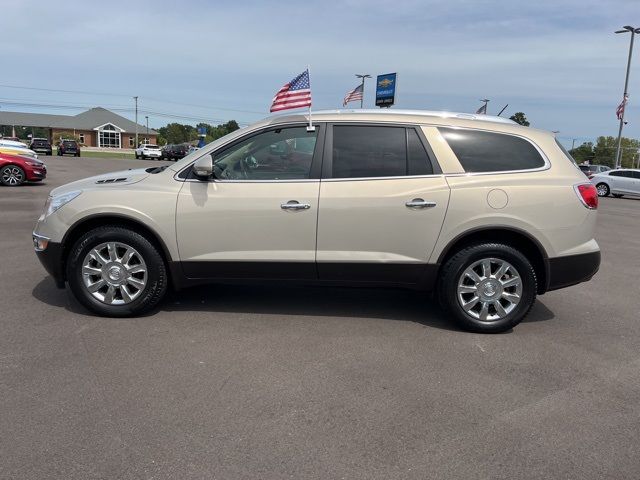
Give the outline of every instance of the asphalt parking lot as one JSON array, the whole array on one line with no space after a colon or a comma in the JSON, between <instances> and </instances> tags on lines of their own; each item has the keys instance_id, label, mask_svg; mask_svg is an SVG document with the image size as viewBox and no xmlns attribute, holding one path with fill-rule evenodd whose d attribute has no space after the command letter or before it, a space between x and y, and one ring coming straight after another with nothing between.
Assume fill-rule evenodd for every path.
<instances>
[{"instance_id":1,"label":"asphalt parking lot","mask_svg":"<svg viewBox=\"0 0 640 480\"><path fill-rule=\"evenodd\" d=\"M37 260L31 244L31 231L51 188L85 176L161 162L47 157L49 176L45 184L0 189L0 433L0 477L27 479L57 478L360 479L566 479L640 479L640 200L601 198L597 235L604 256L600 271L592 282L541 296L527 320L510 333L490 336L466 333L453 328L429 300L418 292L386 290L213 286L191 289L164 302L157 314L135 319L95 318L77 304L68 291L56 289Z\"/></svg>"}]
</instances>

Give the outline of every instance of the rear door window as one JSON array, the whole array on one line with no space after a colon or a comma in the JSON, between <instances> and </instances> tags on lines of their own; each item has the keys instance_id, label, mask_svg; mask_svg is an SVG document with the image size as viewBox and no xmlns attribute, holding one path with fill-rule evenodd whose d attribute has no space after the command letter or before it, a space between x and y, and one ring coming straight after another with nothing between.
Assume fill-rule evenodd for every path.
<instances>
[{"instance_id":1,"label":"rear door window","mask_svg":"<svg viewBox=\"0 0 640 480\"><path fill-rule=\"evenodd\" d=\"M332 167L331 172L332 178L361 178L392 177L412 175L428 175L433 173L433 167L429 156L416 130L411 127L393 126L334 125L333 131Z\"/></svg>"},{"instance_id":2,"label":"rear door window","mask_svg":"<svg viewBox=\"0 0 640 480\"><path fill-rule=\"evenodd\" d=\"M523 138L512 135L478 130L440 127L438 129L451 148L466 172L498 172L537 169L545 166L545 161L534 145Z\"/></svg>"}]
</instances>

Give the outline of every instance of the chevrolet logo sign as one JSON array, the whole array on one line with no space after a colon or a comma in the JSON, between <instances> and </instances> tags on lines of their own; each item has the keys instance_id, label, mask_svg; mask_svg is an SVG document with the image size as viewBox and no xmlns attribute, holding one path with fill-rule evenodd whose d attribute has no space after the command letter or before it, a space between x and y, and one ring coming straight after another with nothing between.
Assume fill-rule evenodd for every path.
<instances>
[{"instance_id":1,"label":"chevrolet logo sign","mask_svg":"<svg viewBox=\"0 0 640 480\"><path fill-rule=\"evenodd\" d=\"M393 80L391 80L387 78L386 78L378 82L378 86L383 87L383 88L387 87L393 83Z\"/></svg>"}]
</instances>

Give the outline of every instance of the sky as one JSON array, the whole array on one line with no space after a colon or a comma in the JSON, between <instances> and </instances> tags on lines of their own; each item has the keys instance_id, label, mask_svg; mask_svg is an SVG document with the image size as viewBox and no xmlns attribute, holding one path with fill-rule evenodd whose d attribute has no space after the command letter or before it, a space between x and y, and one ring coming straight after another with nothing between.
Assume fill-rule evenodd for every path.
<instances>
[{"instance_id":1,"label":"sky","mask_svg":"<svg viewBox=\"0 0 640 480\"><path fill-rule=\"evenodd\" d=\"M233 119L244 125L268 116L272 96L285 83L310 66L314 110L340 108L345 93L357 85L356 73L378 74L398 72L397 108L476 112L482 98L489 98L489 114L495 114L508 103L504 116L523 111L533 127L559 131L558 137L566 146L592 140L599 135L617 135L618 123L614 112L622 97L630 34L613 34L624 25L640 26L640 0L445 0L360 0L299 2L202 0L97 2L69 0L61 2L23 0L2 5L3 45L0 60L0 110L74 114L93 106L104 106L133 120L133 96L139 96L140 124L148 114L151 129L172 121L221 123ZM640 41L631 70L625 136L640 138ZM370 80L365 89L365 105L374 108L374 82Z\"/></svg>"}]
</instances>

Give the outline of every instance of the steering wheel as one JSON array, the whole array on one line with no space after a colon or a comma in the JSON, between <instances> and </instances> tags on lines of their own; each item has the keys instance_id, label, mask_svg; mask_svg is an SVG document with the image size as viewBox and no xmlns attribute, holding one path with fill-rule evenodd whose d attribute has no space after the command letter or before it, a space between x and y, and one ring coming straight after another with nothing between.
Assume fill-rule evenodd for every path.
<instances>
[{"instance_id":1,"label":"steering wheel","mask_svg":"<svg viewBox=\"0 0 640 480\"><path fill-rule=\"evenodd\" d=\"M253 155L249 155L243 158L239 161L242 173L245 179L249 179L251 177L250 172L258 167L258 161Z\"/></svg>"}]
</instances>

